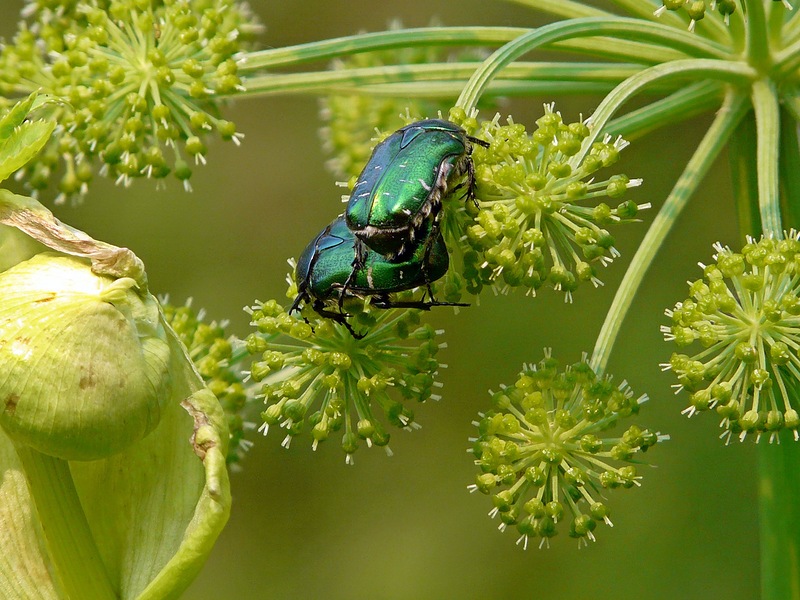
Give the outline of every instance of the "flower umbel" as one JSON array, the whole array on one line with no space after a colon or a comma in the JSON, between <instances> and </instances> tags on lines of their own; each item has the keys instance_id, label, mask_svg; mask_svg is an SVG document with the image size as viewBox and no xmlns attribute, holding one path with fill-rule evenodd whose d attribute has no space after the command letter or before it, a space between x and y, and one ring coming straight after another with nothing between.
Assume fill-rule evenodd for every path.
<instances>
[{"instance_id":1,"label":"flower umbel","mask_svg":"<svg viewBox=\"0 0 800 600\"><path fill-rule=\"evenodd\" d=\"M690 283L690 297L665 312L672 319L672 326L661 326L666 339L684 348L698 341L703 349L693 355L674 353L664 368L673 370L678 378L677 390L690 393L690 405L683 411L689 415L713 408L722 418L723 436L728 442L733 434L744 440L748 433L756 435L756 441L766 432L772 442L783 428L792 430L795 440L800 439L797 396L800 391L800 360L797 355L800 344L800 233L793 230L783 239L764 237L757 241L751 238L739 254L719 244L715 245L714 264L703 266L704 278Z\"/></svg>"},{"instance_id":2,"label":"flower umbel","mask_svg":"<svg viewBox=\"0 0 800 600\"><path fill-rule=\"evenodd\" d=\"M191 301L189 300L182 306L174 306L165 301L161 302L165 318L186 347L193 362L208 388L215 394L226 415L230 438L226 460L229 466L238 465L252 445L251 441L245 439L245 431L255 429L255 424L244 420L243 414L248 398L247 394L242 382L243 376L237 364L247 356L246 352L237 350L234 338L225 335L226 322L218 323L217 321L205 322L205 310L195 311L191 308Z\"/></svg>"},{"instance_id":3,"label":"flower umbel","mask_svg":"<svg viewBox=\"0 0 800 600\"><path fill-rule=\"evenodd\" d=\"M191 171L190 162L204 163L207 150L203 138L214 130L224 139L239 142L234 124L217 116L215 98L242 90L235 57L258 27L254 24L246 4L229 0L74 0L68 3L30 0L22 11L25 18L12 42L0 53L0 92L7 97L39 90L64 101L52 116L60 124L42 157L25 169L24 179L34 190L45 189L56 173L60 174L58 201L85 194L97 159L103 163L102 172L127 185L135 177L163 178L171 172L187 186Z\"/></svg>"},{"instance_id":4,"label":"flower umbel","mask_svg":"<svg viewBox=\"0 0 800 600\"><path fill-rule=\"evenodd\" d=\"M490 143L489 149L476 145L472 154L475 165L477 212L471 204L445 207L451 213L444 218L443 229L452 249L454 241L466 233L463 273L468 291L476 294L487 284L505 293L515 287L524 287L531 294L546 283L563 292L568 302L581 282L590 281L596 286L602 284L596 274L596 265L610 263L618 254L612 236L606 228L615 224L634 221L639 211L650 206L627 200L613 208L599 199L620 199L628 188L640 185L640 180L617 175L597 182L592 177L599 169L613 165L628 142L606 136L580 160L575 159L590 128L583 122L565 124L552 105L545 105L545 113L537 122L537 129L531 134L509 117L505 126L500 124L498 115L491 121L483 122L474 135Z\"/></svg>"},{"instance_id":5,"label":"flower umbel","mask_svg":"<svg viewBox=\"0 0 800 600\"><path fill-rule=\"evenodd\" d=\"M621 419L638 414L640 405L648 399L645 395L636 398L626 382L614 386L611 376L598 376L585 360L559 371L559 363L546 352L545 358L536 365L525 365L513 386L505 387L491 395L495 409L483 415L478 423L479 437L474 441L473 452L481 472L469 489L492 495L494 508L489 515L501 518L500 530L514 524L520 534L517 543L527 548L529 537L540 537L543 545L558 532L558 525L567 512L570 517L570 536L594 541L594 531L598 522L610 523L608 506L600 500L602 489L629 488L640 484L634 464L636 454L669 437L632 425L620 436L601 436Z\"/></svg>"},{"instance_id":6,"label":"flower umbel","mask_svg":"<svg viewBox=\"0 0 800 600\"><path fill-rule=\"evenodd\" d=\"M369 328L362 339L356 339L343 325L316 315L310 307L303 310L304 319L289 315L277 301L258 302L251 310L252 324L259 330L246 339L248 351L259 357L252 365L251 378L261 384L261 392L268 407L261 415L265 422L261 430L266 434L270 425L279 425L288 431L282 445L288 447L292 437L301 434L306 423L310 424L314 449L332 433L343 429L342 446L349 464L362 439L370 446L387 446L390 437L379 417L382 412L385 419L393 425L407 430L420 427L414 422L414 414L406 404L410 401L423 402L429 398L438 399L432 389L441 385L434 380L440 365L435 355L445 345L435 339L442 332L420 322L419 311L399 309L383 310L368 308L355 319Z\"/></svg>"}]
</instances>

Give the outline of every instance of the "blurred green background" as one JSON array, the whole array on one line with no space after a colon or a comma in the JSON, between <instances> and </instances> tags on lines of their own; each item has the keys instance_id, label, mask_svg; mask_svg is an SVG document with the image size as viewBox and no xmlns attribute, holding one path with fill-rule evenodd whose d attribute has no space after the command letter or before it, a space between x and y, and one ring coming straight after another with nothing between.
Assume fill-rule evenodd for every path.
<instances>
[{"instance_id":1,"label":"blurred green background","mask_svg":"<svg viewBox=\"0 0 800 600\"><path fill-rule=\"evenodd\" d=\"M288 451L280 447L281 433L258 438L240 473L232 474L233 513L207 564L185 597L224 599L289 598L443 598L752 599L758 597L758 546L755 453L751 442L726 447L719 439L715 414L689 420L679 414L687 401L672 394L673 377L659 368L673 350L658 333L664 310L687 295L686 281L700 276L697 261L709 261L714 241L738 246L726 158L721 159L660 253L630 314L608 370L651 398L638 419L646 427L671 434L673 440L651 450L641 489L609 493L614 528L598 527L597 542L582 550L565 532L553 539L550 550L519 549L514 531L500 533L486 514L491 508L488 498L466 493L476 471L466 450L476 414L489 407L488 390L513 381L522 363L539 361L546 346L566 364L591 350L614 291L637 244L708 124L696 119L637 141L624 152L618 170L646 182L629 197L655 205L643 221L615 231L623 257L602 272L603 289L580 289L573 304L565 304L561 295L544 290L536 297L483 295L480 304L455 314L445 308L430 315L446 331L442 401L415 407L421 431L393 433L391 459L379 449L357 451L354 466L346 466L338 443L330 441L313 454L308 438L297 438ZM146 263L152 290L180 303L189 296L214 319L230 319L230 331L246 337L248 317L241 308L256 299L284 298L286 263L342 208L334 178L326 171L318 134L318 100L309 96L240 100L225 112L246 135L243 146L211 142L208 166L195 170L191 195L170 179L165 191L146 181L137 181L128 190L98 179L84 205L55 207L58 217L98 238L133 249ZM533 12L511 4L487 0L379 2L356 6L351 0L261 1L250 3L267 28L261 44L275 47L383 28L395 17L408 26L424 26L435 16L447 25L488 24L533 26L545 22ZM519 98L500 107L531 127L544 102L554 100L567 122L589 114L599 99ZM23 2L4 0L7 15L15 14ZM14 19L6 19L1 33L10 35Z\"/></svg>"}]
</instances>

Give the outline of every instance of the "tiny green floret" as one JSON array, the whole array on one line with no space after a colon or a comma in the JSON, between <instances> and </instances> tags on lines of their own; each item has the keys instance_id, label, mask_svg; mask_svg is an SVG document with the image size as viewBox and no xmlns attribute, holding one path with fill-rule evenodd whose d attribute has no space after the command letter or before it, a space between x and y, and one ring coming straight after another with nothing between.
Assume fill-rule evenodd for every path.
<instances>
[{"instance_id":1,"label":"tiny green floret","mask_svg":"<svg viewBox=\"0 0 800 600\"><path fill-rule=\"evenodd\" d=\"M661 328L665 338L684 349L698 342L702 349L693 354L674 353L663 368L674 372L678 378L676 393L684 391L689 394L689 405L683 412L690 415L713 408L722 417L723 437L728 443L734 434L742 441L751 433L758 442L765 433L771 442L778 439L778 433L785 428L792 431L795 440L800 439L800 405L797 400L800 382L800 233L791 229L782 240L767 236L757 240L749 237L740 254L716 243L713 264L702 265L704 278L689 283L690 297L665 312L672 324Z\"/></svg>"},{"instance_id":2,"label":"tiny green floret","mask_svg":"<svg viewBox=\"0 0 800 600\"><path fill-rule=\"evenodd\" d=\"M229 467L238 468L245 455L252 445L252 441L245 439L246 432L256 429L254 423L246 421L243 414L250 398L243 384L243 374L238 363L249 355L245 352L237 350L243 343L225 334L226 322L206 321L205 310L194 311L190 298L183 306L174 306L164 299L161 303L166 320L189 351L189 355L208 388L215 394L225 413L230 434L230 441L226 459Z\"/></svg>"},{"instance_id":3,"label":"tiny green floret","mask_svg":"<svg viewBox=\"0 0 800 600\"><path fill-rule=\"evenodd\" d=\"M103 164L100 172L126 185L138 177L165 178L171 171L188 189L189 163L204 164L207 150L202 139L211 132L238 143L241 137L232 123L218 117L218 97L233 94L244 89L237 73L237 58L259 27L245 3L228 0L74 0L68 3L28 0L18 32L0 54L0 93L8 98L38 90L63 102L52 109L59 125L40 159L27 166L23 178L33 190L44 190L58 176L58 202L85 195L97 161Z\"/></svg>"},{"instance_id":4,"label":"tiny green floret","mask_svg":"<svg viewBox=\"0 0 800 600\"><path fill-rule=\"evenodd\" d=\"M526 364L514 384L492 393L493 410L481 415L480 421L475 423L480 432L471 449L481 472L468 490L491 495L494 506L489 516L501 518L500 531L514 524L520 535L516 543L527 549L529 538L541 538L540 547L557 534L563 520L569 519L569 535L585 543L595 540L594 531L600 522L611 526L608 507L602 499L602 490L638 486L641 478L633 463L641 462L638 457L656 443L667 440L668 436L632 425L619 436L604 434L622 419L637 415L647 396L635 397L626 381L614 386L610 375L599 376L593 370L585 359L563 370L547 350L544 359L537 364Z\"/></svg>"},{"instance_id":5,"label":"tiny green floret","mask_svg":"<svg viewBox=\"0 0 800 600\"><path fill-rule=\"evenodd\" d=\"M321 317L309 306L302 309L302 317L291 315L276 301L258 302L249 309L256 332L246 338L247 348L255 357L250 374L252 380L261 384L260 393L266 405L260 430L266 435L271 425L278 425L288 431L282 446L288 447L292 438L302 433L307 425L311 428L313 450L332 433L343 431L341 442L348 465L361 441L385 448L390 456L389 437L384 421L406 430L418 428L408 403L440 398L433 390L441 385L435 378L441 366L436 355L446 345L437 339L442 332L420 322L420 311L400 309L380 310L355 299L344 304L352 320L366 332L362 339L355 338L343 324ZM289 288L289 296L296 296L296 285Z\"/></svg>"},{"instance_id":6,"label":"tiny green floret","mask_svg":"<svg viewBox=\"0 0 800 600\"><path fill-rule=\"evenodd\" d=\"M449 248L460 247L463 252L463 275L467 291L478 294L484 286L491 286L503 294L519 286L531 294L546 284L563 293L568 302L581 282L590 281L595 287L602 284L596 273L596 265L608 265L619 253L614 246L615 240L607 228L617 224L636 221L638 212L651 206L622 199L628 189L640 185L642 181L619 174L602 180L595 177L596 172L617 162L620 151L629 144L620 137L612 139L609 135L595 143L582 159L578 160L582 143L589 134L589 127L583 122L565 124L552 104L545 106L545 113L537 122L537 129L531 134L509 117L505 125L500 125L500 116L482 123L472 135L490 143L489 149L475 145L472 157L475 167L476 203L464 202L452 195L445 204L442 227ZM451 118L470 130L469 120L451 113Z\"/></svg>"}]
</instances>

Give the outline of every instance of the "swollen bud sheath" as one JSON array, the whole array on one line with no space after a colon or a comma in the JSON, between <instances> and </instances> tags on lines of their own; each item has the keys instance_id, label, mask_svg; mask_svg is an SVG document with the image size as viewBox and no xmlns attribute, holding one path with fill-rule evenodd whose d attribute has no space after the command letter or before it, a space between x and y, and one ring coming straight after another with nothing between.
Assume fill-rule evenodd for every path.
<instances>
[{"instance_id":1,"label":"swollen bud sheath","mask_svg":"<svg viewBox=\"0 0 800 600\"><path fill-rule=\"evenodd\" d=\"M88 260L47 252L34 257L0 273L0 424L14 442L27 445L45 454L68 460L93 460L113 455L146 436L158 424L164 404L169 397L169 348L154 297L146 292L140 293L133 278L115 278L93 274Z\"/></svg>"}]
</instances>

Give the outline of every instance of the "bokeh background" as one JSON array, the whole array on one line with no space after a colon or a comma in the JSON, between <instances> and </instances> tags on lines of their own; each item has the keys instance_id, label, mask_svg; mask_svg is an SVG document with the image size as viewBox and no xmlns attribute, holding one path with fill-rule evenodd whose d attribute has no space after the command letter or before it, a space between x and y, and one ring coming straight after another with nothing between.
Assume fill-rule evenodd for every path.
<instances>
[{"instance_id":1,"label":"bokeh background","mask_svg":"<svg viewBox=\"0 0 800 600\"><path fill-rule=\"evenodd\" d=\"M584 549L562 532L546 550L517 548L514 531L498 532L486 497L466 493L476 471L466 450L476 414L489 407L488 390L513 381L522 363L539 361L546 346L566 364L590 351L619 280L645 230L709 123L703 119L675 125L636 142L622 154L619 170L646 183L629 197L655 205L643 222L616 230L621 258L602 272L605 288L579 290L573 304L565 304L562 295L543 290L538 297L484 295L478 304L456 314L445 308L430 315L446 332L443 400L416 407L419 432L393 432L391 459L379 449L357 451L354 466L346 466L339 444L332 440L313 453L307 438L297 438L288 450L280 448L281 434L258 437L241 473L231 475L234 502L231 520L186 598L243 599L447 598L748 599L758 598L758 546L755 453L751 442L724 447L714 414L688 420L679 414L686 400L671 393L672 376L659 368L674 349L662 341L663 311L687 295L686 281L701 276L697 261L709 261L714 241L738 246L726 156L722 157L662 248L626 323L608 370L651 398L638 419L644 426L670 434L673 440L651 450L641 489L609 493L614 528L598 527L597 542ZM146 263L152 290L179 303L189 296L213 318L230 320L230 331L244 338L249 332L244 306L256 299L284 298L286 263L342 208L334 177L325 170L319 135L318 100L310 95L243 100L229 106L225 114L247 135L241 148L220 142L210 144L208 166L196 169L190 195L171 179L165 191L144 180L126 189L98 179L84 205L55 207L58 217L98 238L133 249ZM396 17L408 26L424 26L435 16L446 25L487 24L533 26L546 22L530 10L497 0L413 0L357 5L350 0L255 0L250 3L267 28L261 43L276 47L383 28ZM599 98L565 99L536 97L509 101L500 109L532 127L543 103L554 99L566 122L590 113ZM3 0L2 35L10 35L21 0Z\"/></svg>"}]
</instances>

